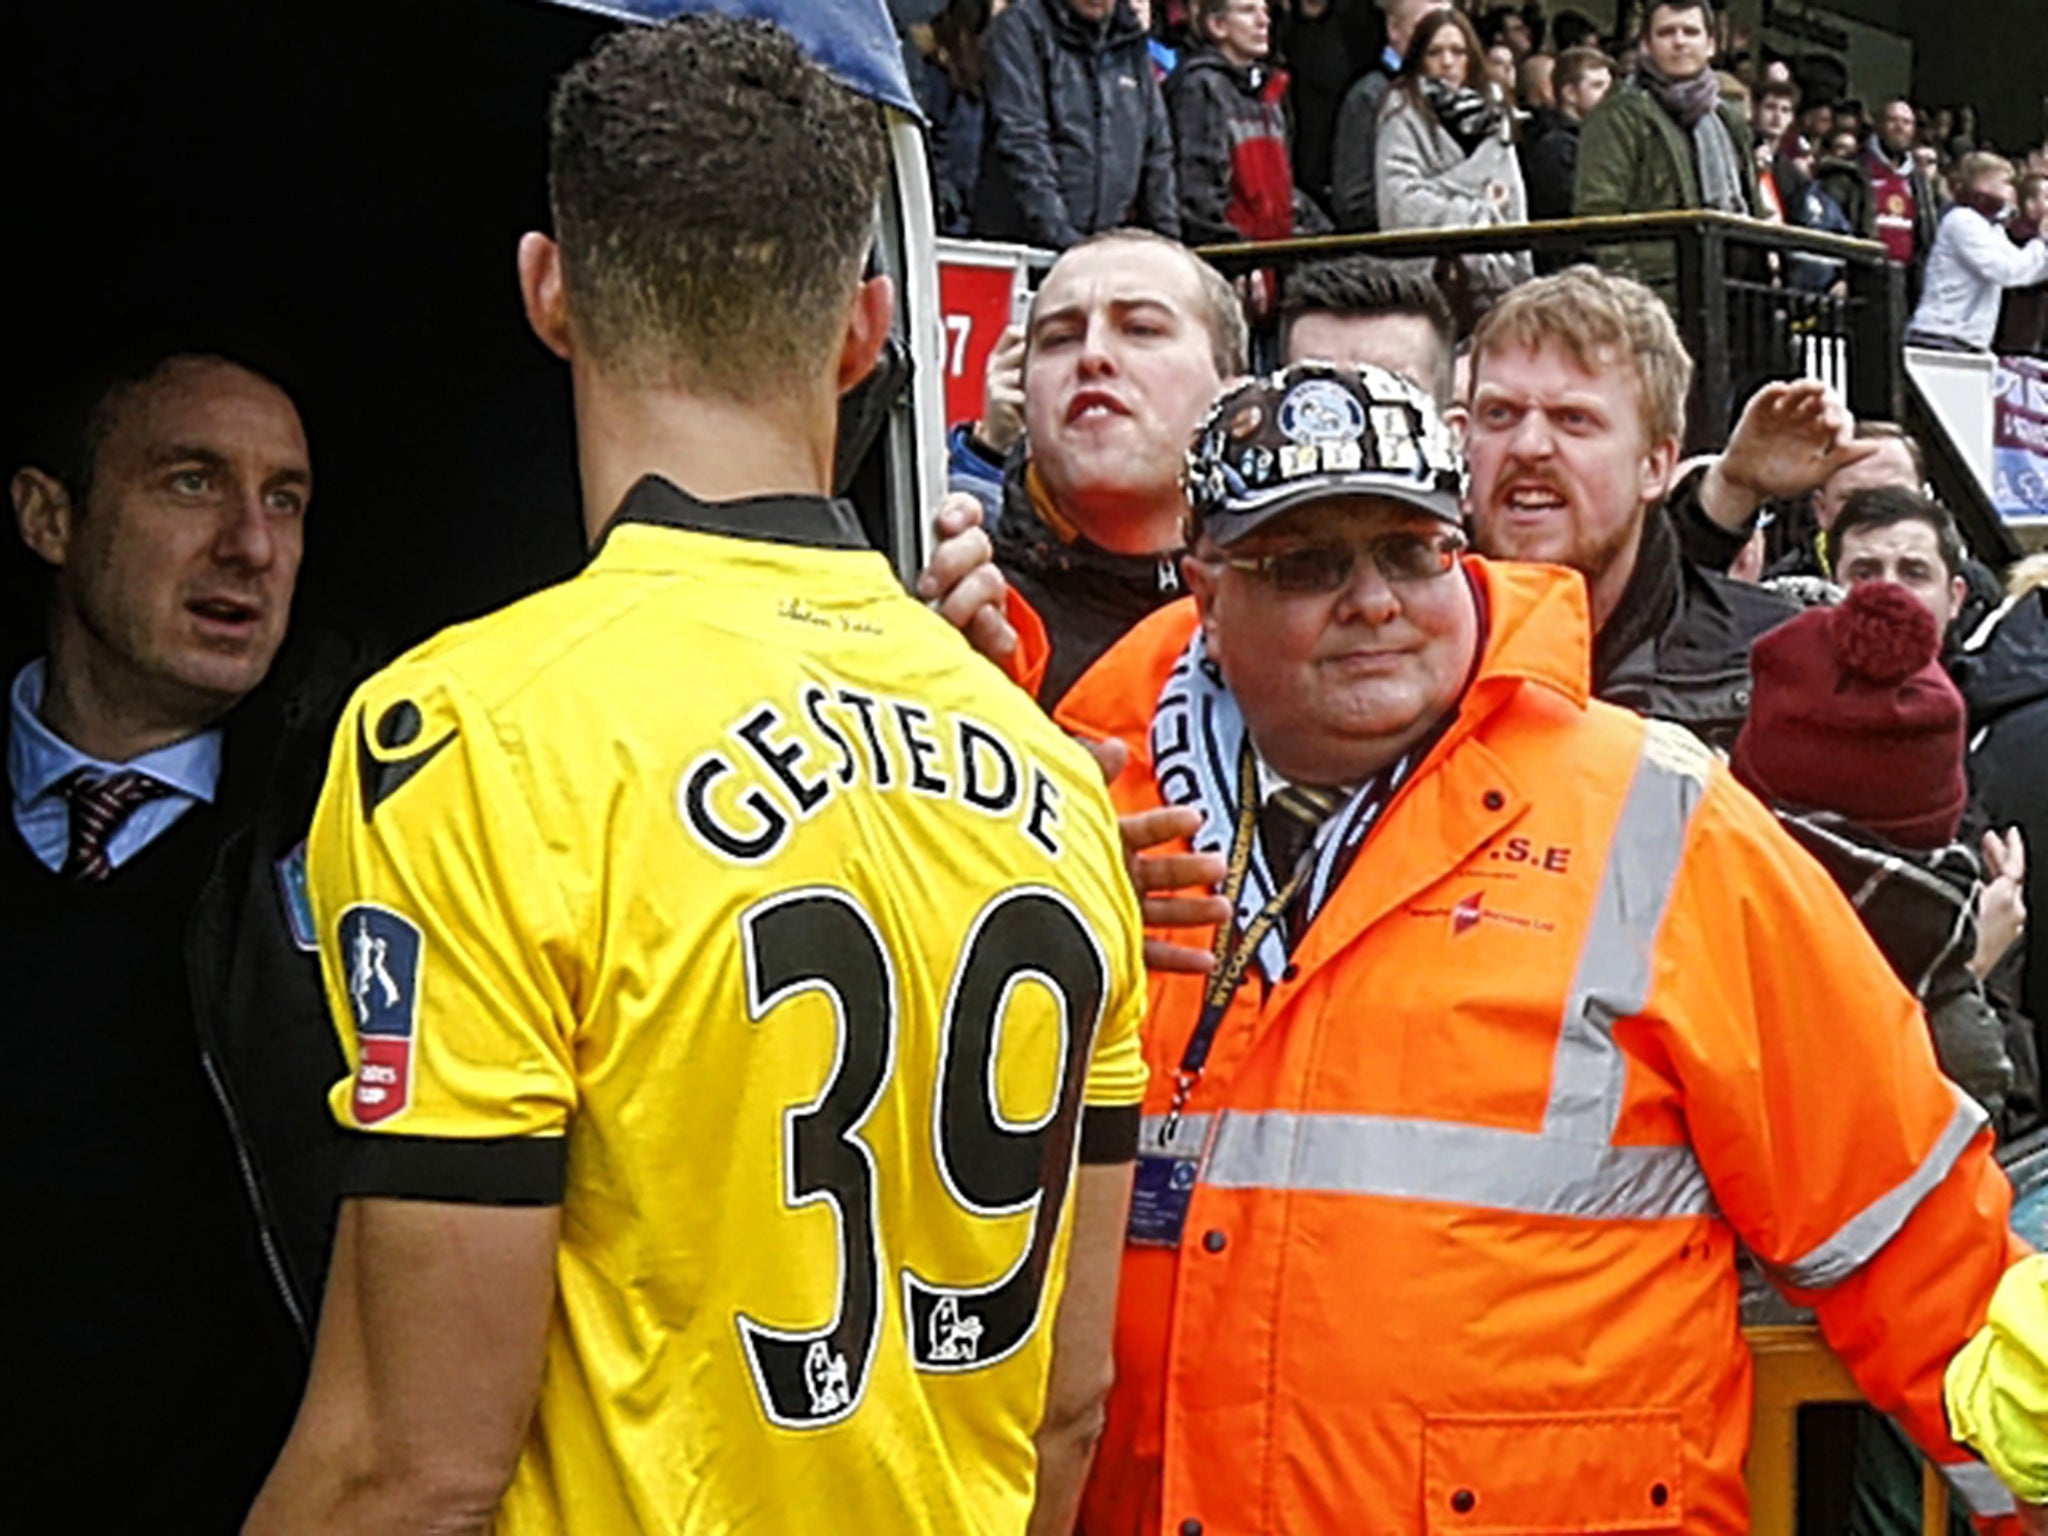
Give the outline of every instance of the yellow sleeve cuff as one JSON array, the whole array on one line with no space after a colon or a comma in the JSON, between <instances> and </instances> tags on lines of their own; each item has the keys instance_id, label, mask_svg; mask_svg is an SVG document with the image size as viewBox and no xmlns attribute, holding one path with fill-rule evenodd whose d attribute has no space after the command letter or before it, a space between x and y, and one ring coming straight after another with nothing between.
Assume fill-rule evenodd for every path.
<instances>
[{"instance_id":1,"label":"yellow sleeve cuff","mask_svg":"<svg viewBox=\"0 0 2048 1536\"><path fill-rule=\"evenodd\" d=\"M1985 1324L1948 1365L1945 1375L1945 1402L1954 1438L1971 1447L2018 1497L2028 1502L2048 1503L2048 1255L2032 1255L2007 1271L1996 1290Z\"/></svg>"}]
</instances>

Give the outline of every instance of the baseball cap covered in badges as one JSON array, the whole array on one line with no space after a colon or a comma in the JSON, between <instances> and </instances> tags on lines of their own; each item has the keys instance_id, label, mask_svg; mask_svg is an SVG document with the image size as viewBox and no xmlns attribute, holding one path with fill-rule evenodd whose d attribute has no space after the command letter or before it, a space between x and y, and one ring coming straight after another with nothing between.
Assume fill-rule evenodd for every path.
<instances>
[{"instance_id":1,"label":"baseball cap covered in badges","mask_svg":"<svg viewBox=\"0 0 2048 1536\"><path fill-rule=\"evenodd\" d=\"M1195 532L1205 532L1219 544L1229 545L1284 511L1331 497L1372 496L1401 502L1460 526L1466 466L1431 397L1403 377L1373 365L1347 367L1308 361L1234 387L1220 397L1197 430L1187 463L1186 493Z\"/></svg>"}]
</instances>

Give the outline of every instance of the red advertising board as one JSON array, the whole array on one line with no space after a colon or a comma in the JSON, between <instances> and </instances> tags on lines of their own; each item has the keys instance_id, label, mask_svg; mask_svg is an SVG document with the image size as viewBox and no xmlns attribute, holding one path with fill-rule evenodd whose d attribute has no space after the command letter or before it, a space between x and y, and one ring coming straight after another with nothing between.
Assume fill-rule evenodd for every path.
<instances>
[{"instance_id":1,"label":"red advertising board","mask_svg":"<svg viewBox=\"0 0 2048 1536\"><path fill-rule=\"evenodd\" d=\"M940 303L945 331L943 351L947 424L978 420L983 408L985 371L988 358L1012 316L1016 296L1026 291L1024 274L1027 252L1021 247L940 240L938 252Z\"/></svg>"}]
</instances>

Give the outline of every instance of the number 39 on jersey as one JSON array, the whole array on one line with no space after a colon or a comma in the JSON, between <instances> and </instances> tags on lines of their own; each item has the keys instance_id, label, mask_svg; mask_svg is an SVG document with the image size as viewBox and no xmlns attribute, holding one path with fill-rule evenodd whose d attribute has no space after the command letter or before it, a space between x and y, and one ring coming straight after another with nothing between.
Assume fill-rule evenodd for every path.
<instances>
[{"instance_id":1,"label":"number 39 on jersey","mask_svg":"<svg viewBox=\"0 0 2048 1536\"><path fill-rule=\"evenodd\" d=\"M846 891L816 885L780 893L751 907L740 920L749 1017L756 1029L771 1029L803 993L823 994L836 1022L836 1047L828 1076L815 1097L785 1110L781 1174L786 1207L826 1206L837 1232L836 1274L817 1288L827 1319L809 1328L777 1327L741 1309L735 1322L762 1408L773 1424L798 1430L836 1423L859 1408L875 1365L892 1290L899 1296L904 1339L917 1372L954 1373L983 1370L1014 1354L1039 1328L1044 1287L1067 1193L1090 1054L1110 983L1104 951L1071 902L1048 888L1021 885L994 896L969 922L937 1020L937 1073L902 1070L904 1036L930 1043L904 1015L896 961L874 916ZM916 1226L982 1222L1031 1211L1029 1233L969 1283L943 1283L899 1261L910 1233L888 1231L885 1210ZM1051 1043L1034 1036L1036 1048L1053 1053L1051 1103L1027 1122L1005 1118L996 1085L1006 1016L1027 985L1049 996L1056 1025ZM883 1165L863 1131L891 1093L926 1093L931 1101L902 1116L929 1124L930 1151L949 1199L908 1210L885 1186L908 1170Z\"/></svg>"}]
</instances>

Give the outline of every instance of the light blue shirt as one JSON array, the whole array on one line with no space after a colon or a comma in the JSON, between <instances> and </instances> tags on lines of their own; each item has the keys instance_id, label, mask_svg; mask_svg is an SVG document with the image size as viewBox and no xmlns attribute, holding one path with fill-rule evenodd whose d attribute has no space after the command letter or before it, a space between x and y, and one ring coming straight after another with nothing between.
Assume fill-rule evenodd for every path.
<instances>
[{"instance_id":1,"label":"light blue shirt","mask_svg":"<svg viewBox=\"0 0 2048 1536\"><path fill-rule=\"evenodd\" d=\"M170 828L193 804L213 802L219 781L223 736L218 726L119 764L85 754L53 732L39 717L45 686L45 661L39 658L25 666L11 687L7 764L15 825L34 855L52 871L61 870L68 849L70 808L59 782L81 767L108 774L125 768L140 771L170 788L171 793L142 804L115 830L106 847L110 864L117 868Z\"/></svg>"}]
</instances>

